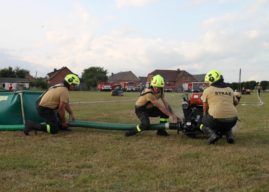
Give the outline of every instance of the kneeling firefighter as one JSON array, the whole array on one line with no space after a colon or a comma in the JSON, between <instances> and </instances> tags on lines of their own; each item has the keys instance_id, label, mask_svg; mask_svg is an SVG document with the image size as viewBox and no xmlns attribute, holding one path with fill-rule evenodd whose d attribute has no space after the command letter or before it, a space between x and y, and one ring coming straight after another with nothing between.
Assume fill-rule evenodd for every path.
<instances>
[{"instance_id":1,"label":"kneeling firefighter","mask_svg":"<svg viewBox=\"0 0 269 192\"><path fill-rule=\"evenodd\" d=\"M135 104L135 112L140 121L140 123L136 128L129 131L124 135L128 136L132 136L137 134L138 133L148 129L150 125L150 117L160 117L160 123L166 123L169 121L169 117L171 117L172 121L172 123L177 123L178 119L179 119L173 112L171 108L168 104L164 97L164 93L163 88L165 84L164 81L163 77L160 75L154 75L150 83L150 87L149 88L145 88L141 93ZM165 129L160 129L157 131L157 135L164 136L168 136L168 134ZM161 104L157 99L161 99L163 104Z\"/></svg>"},{"instance_id":2,"label":"kneeling firefighter","mask_svg":"<svg viewBox=\"0 0 269 192\"><path fill-rule=\"evenodd\" d=\"M67 122L65 116L65 110L69 113L71 120L75 119L72 109L69 104L69 90L74 90L74 88L80 84L80 80L78 76L74 74L68 74L64 79L63 83L57 84L51 87L44 93L40 96L36 103L36 108L39 115L45 120L45 124L41 124L26 120L25 125L24 132L27 136L31 130L39 131L43 131L52 134L56 134L60 130L69 130Z\"/></svg>"},{"instance_id":3,"label":"kneeling firefighter","mask_svg":"<svg viewBox=\"0 0 269 192\"><path fill-rule=\"evenodd\" d=\"M209 144L213 144L223 136L221 135L225 135L228 143L233 144L234 140L232 133L232 127L236 124L237 120L237 110L234 106L238 104L238 101L234 95L233 90L225 83L222 75L219 71L215 70L211 70L206 74L205 78L205 82L208 82L210 86L206 88L203 92L202 96L203 104L203 116L202 123L200 127L203 132L209 135L208 142Z\"/></svg>"}]
</instances>

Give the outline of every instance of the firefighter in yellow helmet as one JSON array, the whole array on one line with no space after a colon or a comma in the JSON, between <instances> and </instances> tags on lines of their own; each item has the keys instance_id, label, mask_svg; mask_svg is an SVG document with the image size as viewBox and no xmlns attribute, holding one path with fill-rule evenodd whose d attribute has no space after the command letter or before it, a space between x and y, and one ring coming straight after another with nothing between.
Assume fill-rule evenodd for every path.
<instances>
[{"instance_id":1,"label":"firefighter in yellow helmet","mask_svg":"<svg viewBox=\"0 0 269 192\"><path fill-rule=\"evenodd\" d=\"M69 90L74 90L76 86L80 85L80 80L78 76L74 74L69 74L65 76L63 83L57 84L51 87L45 92L40 96L36 103L36 107L39 115L45 120L45 124L40 124L27 120L26 121L24 131L25 134L28 135L30 131L34 130L47 132L51 134L56 134L60 130L69 130L67 126L68 126L67 121L65 117L65 110L69 113L71 119L74 120L75 118L73 111L69 104Z\"/></svg>"},{"instance_id":2,"label":"firefighter in yellow helmet","mask_svg":"<svg viewBox=\"0 0 269 192\"><path fill-rule=\"evenodd\" d=\"M213 144L224 135L225 135L228 143L233 144L234 140L232 133L232 127L236 124L237 120L237 110L235 107L238 103L233 91L224 81L222 74L217 70L210 70L205 77L205 82L207 82L211 85L203 91L202 99L203 101L203 117L201 126L201 130L205 132L205 133L209 135L208 142L209 144Z\"/></svg>"},{"instance_id":3,"label":"firefighter in yellow helmet","mask_svg":"<svg viewBox=\"0 0 269 192\"><path fill-rule=\"evenodd\" d=\"M140 121L140 125L139 123L136 128L125 133L126 136L132 136L137 134L138 133L148 129L150 125L150 117L160 117L160 123L165 123L169 121L169 116L174 124L175 123L180 119L173 113L173 112L171 108L165 98L164 95L163 89L165 84L163 77L160 75L154 75L150 83L150 87L149 88L145 88L141 93L135 104L135 112ZM165 129L161 129L157 131L157 135L164 136L168 136L168 134ZM161 99L162 103L157 100Z\"/></svg>"}]
</instances>

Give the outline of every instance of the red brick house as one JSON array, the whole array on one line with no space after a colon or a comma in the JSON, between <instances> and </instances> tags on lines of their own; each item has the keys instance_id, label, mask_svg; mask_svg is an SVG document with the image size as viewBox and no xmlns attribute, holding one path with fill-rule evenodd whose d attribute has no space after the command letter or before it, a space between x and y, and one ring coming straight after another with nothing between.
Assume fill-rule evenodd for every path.
<instances>
[{"instance_id":1,"label":"red brick house","mask_svg":"<svg viewBox=\"0 0 269 192\"><path fill-rule=\"evenodd\" d=\"M149 82L152 77L153 76L159 74L164 77L166 85L165 84L165 89L168 91L175 91L181 88L183 83L190 82L196 82L197 80L194 76L187 72L183 70L178 69L176 70L162 70L158 69L148 74L148 80Z\"/></svg>"},{"instance_id":2,"label":"red brick house","mask_svg":"<svg viewBox=\"0 0 269 192\"><path fill-rule=\"evenodd\" d=\"M206 74L195 74L197 75L193 75L197 80L197 82L204 82L204 79Z\"/></svg>"},{"instance_id":3,"label":"red brick house","mask_svg":"<svg viewBox=\"0 0 269 192\"><path fill-rule=\"evenodd\" d=\"M49 86L52 86L56 84L61 83L63 82L64 78L67 74L73 73L70 69L66 67L62 67L62 68L57 70L55 67L54 71L47 74L48 78L48 82Z\"/></svg>"}]
</instances>

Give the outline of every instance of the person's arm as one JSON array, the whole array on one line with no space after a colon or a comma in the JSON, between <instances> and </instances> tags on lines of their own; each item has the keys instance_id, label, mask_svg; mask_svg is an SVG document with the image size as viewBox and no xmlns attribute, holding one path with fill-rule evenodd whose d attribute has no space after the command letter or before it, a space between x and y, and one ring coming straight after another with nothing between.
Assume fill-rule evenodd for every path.
<instances>
[{"instance_id":1,"label":"person's arm","mask_svg":"<svg viewBox=\"0 0 269 192\"><path fill-rule=\"evenodd\" d=\"M177 122L181 122L182 121L181 118L176 115L172 109L172 108L169 104L164 97L165 96L161 97L161 99L164 104L164 105L168 111L170 111L173 115L174 116L177 118Z\"/></svg>"},{"instance_id":2,"label":"person's arm","mask_svg":"<svg viewBox=\"0 0 269 192\"><path fill-rule=\"evenodd\" d=\"M170 111L172 113L173 113L172 109L169 105L165 98L163 97L161 97L161 99L166 109Z\"/></svg>"},{"instance_id":3,"label":"person's arm","mask_svg":"<svg viewBox=\"0 0 269 192\"><path fill-rule=\"evenodd\" d=\"M73 112L69 104L69 96L67 88L66 90L65 88L60 96L60 103L58 109L58 110L61 120L63 127L67 127L68 123L68 122L65 118L65 111L67 111L71 117L72 121L73 120L75 119L73 113Z\"/></svg>"},{"instance_id":4,"label":"person's arm","mask_svg":"<svg viewBox=\"0 0 269 192\"><path fill-rule=\"evenodd\" d=\"M58 113L60 117L61 122L63 127L67 127L67 122L65 117L65 113L66 105L67 103L61 101L58 108Z\"/></svg>"},{"instance_id":5,"label":"person's arm","mask_svg":"<svg viewBox=\"0 0 269 192\"><path fill-rule=\"evenodd\" d=\"M203 116L205 116L208 112L209 107L207 99L207 92L208 88L206 88L203 92L202 97L201 95L201 99L203 102Z\"/></svg>"},{"instance_id":6,"label":"person's arm","mask_svg":"<svg viewBox=\"0 0 269 192\"><path fill-rule=\"evenodd\" d=\"M178 117L172 112L168 110L165 106L160 103L159 103L157 99L153 99L152 101L151 99L151 103L161 111L168 116L172 118L172 122L174 123L177 123L178 119Z\"/></svg>"},{"instance_id":7,"label":"person's arm","mask_svg":"<svg viewBox=\"0 0 269 192\"><path fill-rule=\"evenodd\" d=\"M65 106L65 110L69 113L70 117L70 118L72 121L76 119L75 118L72 108L71 108L69 103L68 102Z\"/></svg>"},{"instance_id":8,"label":"person's arm","mask_svg":"<svg viewBox=\"0 0 269 192\"><path fill-rule=\"evenodd\" d=\"M203 102L203 115L206 115L208 113L208 109L209 107L207 102Z\"/></svg>"}]
</instances>

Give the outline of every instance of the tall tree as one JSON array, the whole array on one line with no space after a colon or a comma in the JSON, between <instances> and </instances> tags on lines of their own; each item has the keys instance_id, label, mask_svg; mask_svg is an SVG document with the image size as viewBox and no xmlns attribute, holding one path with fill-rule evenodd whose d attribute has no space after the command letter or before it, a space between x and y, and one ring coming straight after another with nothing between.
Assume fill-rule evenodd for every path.
<instances>
[{"instance_id":1,"label":"tall tree","mask_svg":"<svg viewBox=\"0 0 269 192\"><path fill-rule=\"evenodd\" d=\"M265 90L269 88L269 82L267 81L261 81L260 83L263 91L264 90Z\"/></svg>"},{"instance_id":2,"label":"tall tree","mask_svg":"<svg viewBox=\"0 0 269 192\"><path fill-rule=\"evenodd\" d=\"M108 78L107 75L107 70L101 67L91 67L89 68L84 70L82 74L82 78L83 80L86 84L89 89L96 88L97 84L101 82L106 82Z\"/></svg>"},{"instance_id":3,"label":"tall tree","mask_svg":"<svg viewBox=\"0 0 269 192\"><path fill-rule=\"evenodd\" d=\"M9 68L0 69L0 77L5 77L16 78L14 77L20 78L24 78L29 74L30 74L28 70L22 69L21 69L18 67L17 66L14 70L12 67L7 67Z\"/></svg>"},{"instance_id":4,"label":"tall tree","mask_svg":"<svg viewBox=\"0 0 269 192\"><path fill-rule=\"evenodd\" d=\"M0 77L16 77L16 74L12 67L8 67L8 68L1 69L0 72Z\"/></svg>"},{"instance_id":5,"label":"tall tree","mask_svg":"<svg viewBox=\"0 0 269 192\"><path fill-rule=\"evenodd\" d=\"M20 78L24 78L28 75L31 73L29 71L24 69L20 69L19 67L16 67L15 70L16 77Z\"/></svg>"},{"instance_id":6,"label":"tall tree","mask_svg":"<svg viewBox=\"0 0 269 192\"><path fill-rule=\"evenodd\" d=\"M43 90L48 88L48 84L46 80L43 78L38 78L34 79L34 80L30 82L30 86L33 87L39 88L43 89Z\"/></svg>"}]
</instances>

